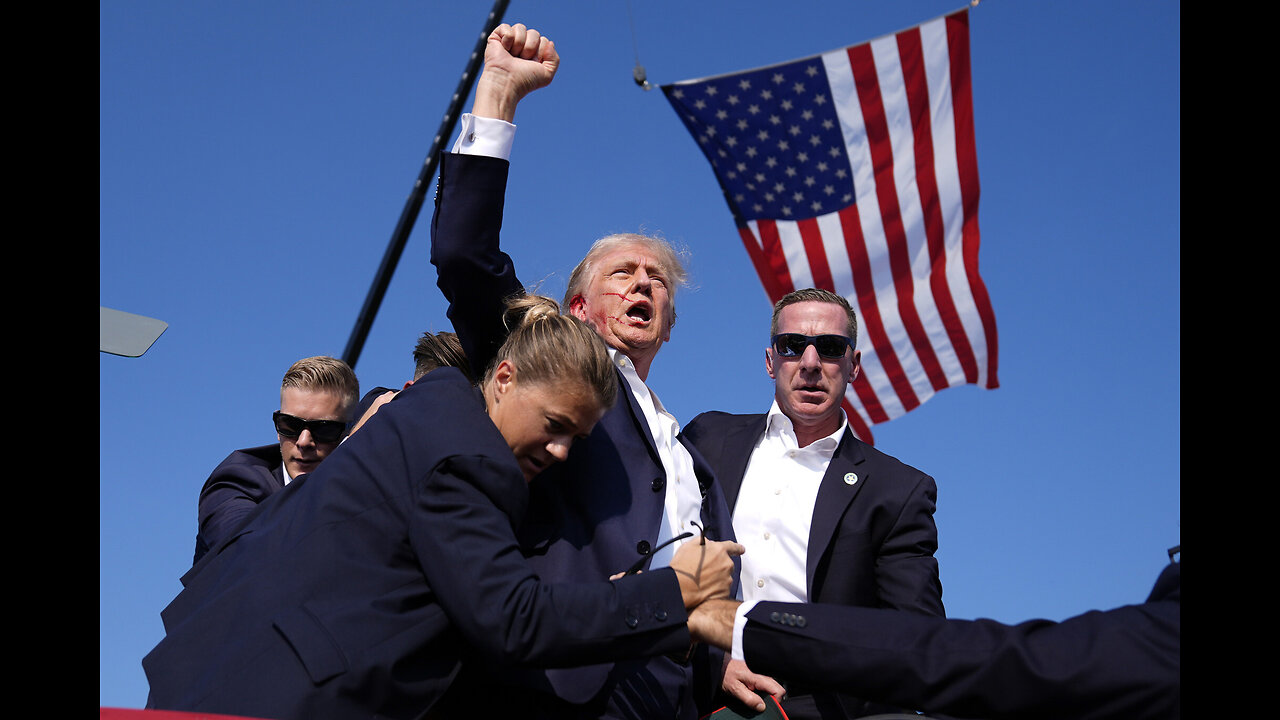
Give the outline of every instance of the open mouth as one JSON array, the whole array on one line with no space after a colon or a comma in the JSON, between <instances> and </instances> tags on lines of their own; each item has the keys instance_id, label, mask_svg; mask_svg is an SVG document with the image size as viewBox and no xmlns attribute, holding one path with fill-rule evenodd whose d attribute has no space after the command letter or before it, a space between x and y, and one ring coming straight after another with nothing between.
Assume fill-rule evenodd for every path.
<instances>
[{"instance_id":1,"label":"open mouth","mask_svg":"<svg viewBox=\"0 0 1280 720\"><path fill-rule=\"evenodd\" d=\"M651 307L646 303L637 303L629 308L626 313L626 317L635 324L646 324L651 320L652 312Z\"/></svg>"}]
</instances>

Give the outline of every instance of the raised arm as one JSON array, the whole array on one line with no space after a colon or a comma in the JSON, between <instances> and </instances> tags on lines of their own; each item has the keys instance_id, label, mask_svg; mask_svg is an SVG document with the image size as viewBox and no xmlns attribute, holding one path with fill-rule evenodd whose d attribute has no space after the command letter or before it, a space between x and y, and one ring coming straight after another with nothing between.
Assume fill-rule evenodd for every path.
<instances>
[{"instance_id":1,"label":"raised arm","mask_svg":"<svg viewBox=\"0 0 1280 720\"><path fill-rule=\"evenodd\" d=\"M431 228L431 261L439 273L437 284L450 304L447 312L472 367L473 377L480 378L507 335L502 319L507 297L524 292L510 257L500 249L500 236L509 163L505 159L443 152ZM502 24L493 31L487 41L484 69L478 81L473 115L510 122L520 100L529 93L550 83L560 63L553 42L520 24L513 26Z\"/></svg>"}]
</instances>

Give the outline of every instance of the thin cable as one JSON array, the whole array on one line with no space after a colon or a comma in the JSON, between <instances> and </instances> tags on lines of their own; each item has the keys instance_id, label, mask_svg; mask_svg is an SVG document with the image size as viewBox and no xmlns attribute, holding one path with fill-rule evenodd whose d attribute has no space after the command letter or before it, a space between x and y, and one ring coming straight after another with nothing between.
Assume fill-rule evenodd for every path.
<instances>
[{"instance_id":1,"label":"thin cable","mask_svg":"<svg viewBox=\"0 0 1280 720\"><path fill-rule=\"evenodd\" d=\"M635 60L635 67L633 71L633 77L636 84L646 91L652 90L655 86L647 82L646 72L639 59L638 50L638 43L636 37L635 25L631 7L631 1L627 0L627 5L628 15L633 43L633 48Z\"/></svg>"}]
</instances>

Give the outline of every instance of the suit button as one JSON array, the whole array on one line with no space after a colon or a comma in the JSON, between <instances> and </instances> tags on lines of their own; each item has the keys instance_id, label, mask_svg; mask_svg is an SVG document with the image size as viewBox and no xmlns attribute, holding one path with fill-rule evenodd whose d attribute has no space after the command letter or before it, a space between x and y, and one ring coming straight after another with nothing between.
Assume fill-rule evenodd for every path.
<instances>
[{"instance_id":1,"label":"suit button","mask_svg":"<svg viewBox=\"0 0 1280 720\"><path fill-rule=\"evenodd\" d=\"M663 478L659 478L653 480L651 484L651 488L655 493L663 491L665 487L665 481Z\"/></svg>"},{"instance_id":2,"label":"suit button","mask_svg":"<svg viewBox=\"0 0 1280 720\"><path fill-rule=\"evenodd\" d=\"M667 612L662 608L658 608L654 614L655 619L659 621L665 621L668 616Z\"/></svg>"},{"instance_id":3,"label":"suit button","mask_svg":"<svg viewBox=\"0 0 1280 720\"><path fill-rule=\"evenodd\" d=\"M770 620L774 622L779 622L781 617L779 613L775 611L770 614Z\"/></svg>"},{"instance_id":4,"label":"suit button","mask_svg":"<svg viewBox=\"0 0 1280 720\"><path fill-rule=\"evenodd\" d=\"M625 619L627 626L632 629L636 628L639 622L637 617L633 615L628 615Z\"/></svg>"},{"instance_id":5,"label":"suit button","mask_svg":"<svg viewBox=\"0 0 1280 720\"><path fill-rule=\"evenodd\" d=\"M805 627L806 623L806 619L802 616L797 616L796 625L801 628Z\"/></svg>"},{"instance_id":6,"label":"suit button","mask_svg":"<svg viewBox=\"0 0 1280 720\"><path fill-rule=\"evenodd\" d=\"M643 540L638 542L636 548L637 552L641 555L648 555L651 548L650 543Z\"/></svg>"}]
</instances>

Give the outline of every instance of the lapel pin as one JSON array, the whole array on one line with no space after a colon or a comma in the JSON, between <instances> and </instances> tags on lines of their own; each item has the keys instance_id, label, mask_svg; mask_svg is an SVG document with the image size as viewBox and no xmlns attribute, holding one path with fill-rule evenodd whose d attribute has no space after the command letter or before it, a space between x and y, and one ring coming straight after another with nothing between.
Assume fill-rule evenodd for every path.
<instances>
[{"instance_id":1,"label":"lapel pin","mask_svg":"<svg viewBox=\"0 0 1280 720\"><path fill-rule=\"evenodd\" d=\"M844 483L847 485L852 485L856 483L858 479L857 474L851 472L844 475Z\"/></svg>"}]
</instances>

